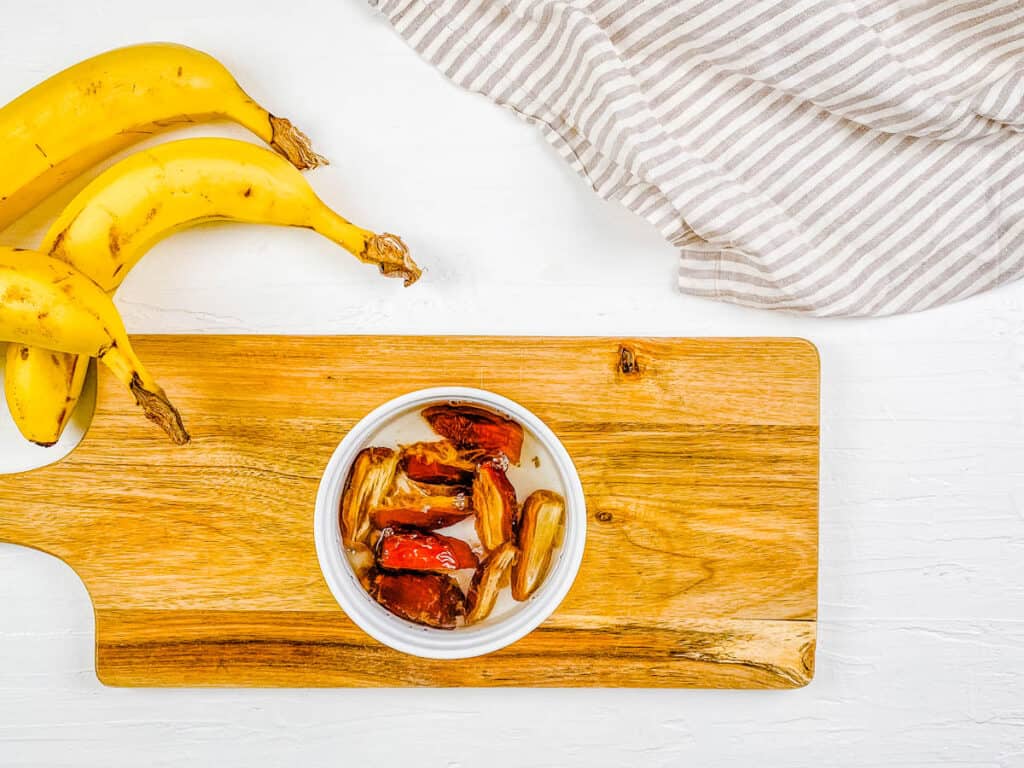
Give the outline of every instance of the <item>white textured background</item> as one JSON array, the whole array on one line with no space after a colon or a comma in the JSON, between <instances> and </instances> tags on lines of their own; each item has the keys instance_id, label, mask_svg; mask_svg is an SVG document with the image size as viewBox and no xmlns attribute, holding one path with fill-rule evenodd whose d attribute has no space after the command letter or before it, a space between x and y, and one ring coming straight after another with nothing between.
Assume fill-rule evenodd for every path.
<instances>
[{"instance_id":1,"label":"white textured background","mask_svg":"<svg viewBox=\"0 0 1024 768\"><path fill-rule=\"evenodd\" d=\"M318 192L356 221L403 234L429 272L412 290L382 279L309 233L226 226L185 233L161 245L132 273L117 300L134 332L463 332L532 334L801 335L818 344L823 364L820 621L817 678L795 692L528 690L161 691L104 689L93 676L93 619L86 591L67 566L33 551L0 544L0 765L244 765L449 766L793 765L1024 766L1024 284L923 315L876 321L817 321L753 312L679 296L674 289L674 255L645 224L593 196L529 127L480 99L457 91L424 64L359 0L293 0L285 5L221 0L86 3L0 0L0 104L59 68L112 46L157 38L193 44L220 57L259 101L297 121L336 164L314 175ZM44 460L18 443L5 412L0 414L0 467L15 468ZM0 237L29 244L41 218Z\"/></svg>"}]
</instances>

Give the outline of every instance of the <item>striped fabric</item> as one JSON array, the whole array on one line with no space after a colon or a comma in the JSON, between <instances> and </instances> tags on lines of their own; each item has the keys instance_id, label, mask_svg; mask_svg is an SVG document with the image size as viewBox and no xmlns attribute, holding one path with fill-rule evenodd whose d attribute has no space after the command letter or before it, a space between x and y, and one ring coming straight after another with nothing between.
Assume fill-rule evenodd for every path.
<instances>
[{"instance_id":1,"label":"striped fabric","mask_svg":"<svg viewBox=\"0 0 1024 768\"><path fill-rule=\"evenodd\" d=\"M417 51L465 89L484 94L534 124L601 197L617 200L652 223L680 252L679 283L684 292L753 306L824 315L882 315L915 311L951 302L1018 278L1024 271L1024 0L490 0L370 0Z\"/></svg>"}]
</instances>

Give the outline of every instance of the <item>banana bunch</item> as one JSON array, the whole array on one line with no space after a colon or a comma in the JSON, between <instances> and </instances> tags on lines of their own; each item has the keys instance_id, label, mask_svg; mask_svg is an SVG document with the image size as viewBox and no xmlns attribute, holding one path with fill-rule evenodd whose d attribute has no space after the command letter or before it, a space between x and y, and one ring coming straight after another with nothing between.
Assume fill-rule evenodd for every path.
<instances>
[{"instance_id":1,"label":"banana bunch","mask_svg":"<svg viewBox=\"0 0 1024 768\"><path fill-rule=\"evenodd\" d=\"M172 233L197 223L220 220L297 227L313 230L389 276L402 278L407 286L419 278L420 270L398 236L373 232L354 225L323 203L299 171L325 163L291 122L271 115L245 94L224 67L206 54L178 45L154 44L114 50L67 69L0 109L0 229L92 164L157 131L216 118L230 119L248 128L274 150L231 139L192 139L172 142L133 154L97 177L60 214L36 251L0 247L0 339L8 344L4 385L7 404L24 437L43 446L57 442L77 403L91 356L106 364L132 393L146 415L179 444L189 440L179 414L133 352L110 295L149 248Z\"/></svg>"},{"instance_id":2,"label":"banana bunch","mask_svg":"<svg viewBox=\"0 0 1024 768\"><path fill-rule=\"evenodd\" d=\"M235 121L265 141L299 169L310 169L326 162L312 150L305 135L285 119L272 116L245 93L221 64L203 52L172 44L149 44L121 48L95 57L64 70L15 99L0 110L0 229L94 164L154 134L176 127L218 119Z\"/></svg>"},{"instance_id":3,"label":"banana bunch","mask_svg":"<svg viewBox=\"0 0 1024 768\"><path fill-rule=\"evenodd\" d=\"M148 418L163 428L176 444L185 444L190 440L178 412L132 350L125 328L109 296L93 282L64 262L33 251L0 246L0 327L6 340L41 346L60 352L99 358L132 393Z\"/></svg>"},{"instance_id":4,"label":"banana bunch","mask_svg":"<svg viewBox=\"0 0 1024 768\"><path fill-rule=\"evenodd\" d=\"M421 274L398 237L376 234L348 222L320 200L300 172L275 153L246 142L229 139L188 139L168 143L133 155L111 167L77 195L44 236L41 251L68 264L93 280L104 291L113 292L148 249L165 237L185 227L215 219L308 228L342 246L361 261L377 265L383 274L402 277L409 284ZM88 366L87 355L54 354L43 345L11 344L8 348L5 375L5 395L14 420L25 437L39 444L52 444L59 437L80 394Z\"/></svg>"}]
</instances>

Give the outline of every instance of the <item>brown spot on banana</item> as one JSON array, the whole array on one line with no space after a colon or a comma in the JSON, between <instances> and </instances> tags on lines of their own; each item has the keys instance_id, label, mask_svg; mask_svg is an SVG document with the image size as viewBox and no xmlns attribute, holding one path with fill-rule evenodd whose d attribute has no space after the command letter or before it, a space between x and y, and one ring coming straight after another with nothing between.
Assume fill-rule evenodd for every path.
<instances>
[{"instance_id":1,"label":"brown spot on banana","mask_svg":"<svg viewBox=\"0 0 1024 768\"><path fill-rule=\"evenodd\" d=\"M25 302L28 298L26 292L19 287L11 284L5 291L2 298L3 303L18 303Z\"/></svg>"},{"instance_id":2,"label":"brown spot on banana","mask_svg":"<svg viewBox=\"0 0 1024 768\"><path fill-rule=\"evenodd\" d=\"M64 252L65 241L68 233L68 228L64 228L54 239L48 255L66 261L66 255Z\"/></svg>"},{"instance_id":3,"label":"brown spot on banana","mask_svg":"<svg viewBox=\"0 0 1024 768\"><path fill-rule=\"evenodd\" d=\"M108 246L111 257L116 258L119 254L121 246L120 235L118 228L116 226L112 226L109 231L108 238Z\"/></svg>"}]
</instances>

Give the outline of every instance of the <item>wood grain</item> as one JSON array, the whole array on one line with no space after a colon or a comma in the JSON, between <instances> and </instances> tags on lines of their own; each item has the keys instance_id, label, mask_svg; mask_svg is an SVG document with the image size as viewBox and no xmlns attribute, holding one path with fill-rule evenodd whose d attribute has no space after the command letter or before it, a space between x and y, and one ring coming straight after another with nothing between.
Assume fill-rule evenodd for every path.
<instances>
[{"instance_id":1,"label":"wood grain","mask_svg":"<svg viewBox=\"0 0 1024 768\"><path fill-rule=\"evenodd\" d=\"M65 560L84 580L96 611L97 674L108 685L357 686L430 685L796 687L813 676L817 585L818 361L813 345L792 339L621 339L599 338L151 336L133 340L186 418L194 443L176 449L139 416L113 378L101 372L95 423L77 450L57 465L0 479L0 540L36 547ZM562 439L581 472L591 524L579 578L561 607L540 629L511 647L481 659L435 662L408 657L376 644L345 618L320 575L312 538L313 501L320 475L338 441L361 416L387 399L418 388L441 385L482 386L519 401L546 421Z\"/></svg>"}]
</instances>

